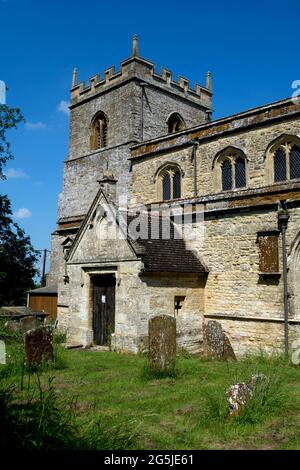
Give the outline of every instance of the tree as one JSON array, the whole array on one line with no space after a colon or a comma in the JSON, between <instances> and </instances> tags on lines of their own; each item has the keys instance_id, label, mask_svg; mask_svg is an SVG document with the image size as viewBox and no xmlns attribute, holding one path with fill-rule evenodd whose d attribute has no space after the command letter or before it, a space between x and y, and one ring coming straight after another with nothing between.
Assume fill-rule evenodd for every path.
<instances>
[{"instance_id":1,"label":"tree","mask_svg":"<svg viewBox=\"0 0 300 470\"><path fill-rule=\"evenodd\" d=\"M10 147L10 143L7 141L6 134L9 129L16 128L19 122L24 121L24 119L19 108L11 108L6 105L0 105L0 179L6 179L6 178L3 172L3 169L6 163L9 159L13 159L13 155Z\"/></svg>"},{"instance_id":2,"label":"tree","mask_svg":"<svg viewBox=\"0 0 300 470\"><path fill-rule=\"evenodd\" d=\"M11 218L12 214L11 205L7 195L0 195L0 305L15 304L23 304L26 290L34 286L33 278L37 272L35 265L37 258L37 252L33 249L29 238L19 226ZM6 179L3 170L5 165L8 160L13 158L9 142L7 140L6 134L9 129L16 128L18 123L24 119L18 108L11 108L6 105L0 105L0 179Z\"/></svg>"},{"instance_id":3,"label":"tree","mask_svg":"<svg viewBox=\"0 0 300 470\"><path fill-rule=\"evenodd\" d=\"M35 264L38 258L37 253L33 248L31 244L30 239L18 225L11 218L12 214L10 202L7 196L0 196L0 305L22 305L24 301L25 291L34 287L33 277L37 274L37 270Z\"/></svg>"}]
</instances>

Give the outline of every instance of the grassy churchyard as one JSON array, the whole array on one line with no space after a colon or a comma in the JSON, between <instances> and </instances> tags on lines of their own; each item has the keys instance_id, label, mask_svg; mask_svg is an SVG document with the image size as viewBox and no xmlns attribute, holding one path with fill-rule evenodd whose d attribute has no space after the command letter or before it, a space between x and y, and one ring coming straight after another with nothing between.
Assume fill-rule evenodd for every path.
<instances>
[{"instance_id":1,"label":"grassy churchyard","mask_svg":"<svg viewBox=\"0 0 300 470\"><path fill-rule=\"evenodd\" d=\"M178 356L175 373L171 377L158 378L151 375L147 368L147 357L119 354L112 352L94 352L86 350L65 350L58 342L62 339L57 337L55 343L55 363L43 364L34 371L23 365L24 353L21 334L6 337L2 327L1 336L7 340L7 365L0 365L0 442L2 446L51 449L198 449L300 449L300 369L287 363L282 357L267 358L263 356L249 357L237 362L211 362L184 354ZM231 384L247 380L255 373L264 373L269 379L267 386L253 397L237 418L229 416L225 392Z\"/></svg>"}]
</instances>

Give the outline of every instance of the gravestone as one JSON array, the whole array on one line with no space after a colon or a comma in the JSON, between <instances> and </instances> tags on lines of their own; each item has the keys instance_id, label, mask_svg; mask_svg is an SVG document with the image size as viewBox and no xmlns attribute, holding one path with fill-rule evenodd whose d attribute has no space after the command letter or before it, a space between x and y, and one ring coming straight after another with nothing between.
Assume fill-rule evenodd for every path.
<instances>
[{"instance_id":1,"label":"gravestone","mask_svg":"<svg viewBox=\"0 0 300 470\"><path fill-rule=\"evenodd\" d=\"M35 328L38 326L39 326L39 322L37 318L33 316L27 316L20 319L20 326L21 330L25 332Z\"/></svg>"},{"instance_id":2,"label":"gravestone","mask_svg":"<svg viewBox=\"0 0 300 470\"><path fill-rule=\"evenodd\" d=\"M19 332L20 330L20 325L19 321L8 320L4 325L6 329L10 332Z\"/></svg>"},{"instance_id":3,"label":"gravestone","mask_svg":"<svg viewBox=\"0 0 300 470\"><path fill-rule=\"evenodd\" d=\"M228 338L224 332L220 323L214 320L210 320L203 326L203 339L204 355L209 358L213 359L222 360L236 360L235 354Z\"/></svg>"},{"instance_id":4,"label":"gravestone","mask_svg":"<svg viewBox=\"0 0 300 470\"><path fill-rule=\"evenodd\" d=\"M256 374L252 375L249 383L243 382L231 385L226 392L225 396L229 404L230 410L230 415L237 416L240 412L242 408L249 402L253 396L254 389L256 389L258 393L260 392L262 387L266 386L269 379L263 374Z\"/></svg>"},{"instance_id":5,"label":"gravestone","mask_svg":"<svg viewBox=\"0 0 300 470\"><path fill-rule=\"evenodd\" d=\"M169 372L174 371L176 359L176 319L168 315L162 315L151 318L149 321L149 366L151 371L156 372Z\"/></svg>"},{"instance_id":6,"label":"gravestone","mask_svg":"<svg viewBox=\"0 0 300 470\"><path fill-rule=\"evenodd\" d=\"M5 342L1 340L0 341L0 364L6 364L6 349Z\"/></svg>"},{"instance_id":7,"label":"gravestone","mask_svg":"<svg viewBox=\"0 0 300 470\"><path fill-rule=\"evenodd\" d=\"M42 326L30 330L25 333L24 337L25 351L26 355L27 363L31 365L38 365L43 361L49 361L53 360L53 348L52 344L53 338L53 332L51 327L47 326Z\"/></svg>"}]
</instances>

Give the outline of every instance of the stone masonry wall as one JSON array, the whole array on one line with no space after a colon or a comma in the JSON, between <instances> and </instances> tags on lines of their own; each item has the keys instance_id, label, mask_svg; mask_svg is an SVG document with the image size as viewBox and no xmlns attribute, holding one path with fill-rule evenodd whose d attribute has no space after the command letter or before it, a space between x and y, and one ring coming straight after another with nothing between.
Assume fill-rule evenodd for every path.
<instances>
[{"instance_id":1,"label":"stone masonry wall","mask_svg":"<svg viewBox=\"0 0 300 470\"><path fill-rule=\"evenodd\" d=\"M170 114L176 112L180 114L184 120L187 128L195 126L207 121L207 115L205 111L195 104L185 101L184 98L174 95L172 95L162 90L158 90L147 86L144 89L143 105L144 125L143 140L146 140L168 134L168 126L167 121ZM140 86L138 93L140 93Z\"/></svg>"},{"instance_id":2,"label":"stone masonry wall","mask_svg":"<svg viewBox=\"0 0 300 470\"><path fill-rule=\"evenodd\" d=\"M283 134L300 135L300 120L295 118L291 120L286 120L279 123L241 132L231 133L226 136L215 137L212 141L200 142L197 151L197 181L198 197L219 193L221 193L221 189L218 185L217 180L218 165L213 165L216 155L230 145L243 151L247 158L247 189L257 188L273 184L273 169L271 161L266 160L266 151L271 142ZM180 163L184 173L182 184L182 198L193 197L194 179L194 170L193 163L189 157L191 150L191 146L175 150L173 149L132 160L133 166L133 172L131 188L133 204L136 200L143 204L157 202L157 187L154 182L154 176L158 168L166 162L173 162Z\"/></svg>"},{"instance_id":3,"label":"stone masonry wall","mask_svg":"<svg viewBox=\"0 0 300 470\"><path fill-rule=\"evenodd\" d=\"M85 266L84 272L81 265L68 265L70 277L70 303L68 313L61 309L61 323L68 334L68 343L81 344L85 346L92 344L93 339L92 320L92 310L91 306L92 298L90 275L111 272L115 274L116 278L115 334L112 339L112 345L115 350L127 351L136 353L147 345L148 329L148 320L152 316L164 313L174 316L174 296L186 296L182 307L177 316L177 334L178 348L183 348L193 352L199 352L201 347L204 301L203 280L195 278L140 278L138 274L142 266L140 261L130 261L121 263L115 263L113 267L100 265L89 268Z\"/></svg>"}]
</instances>

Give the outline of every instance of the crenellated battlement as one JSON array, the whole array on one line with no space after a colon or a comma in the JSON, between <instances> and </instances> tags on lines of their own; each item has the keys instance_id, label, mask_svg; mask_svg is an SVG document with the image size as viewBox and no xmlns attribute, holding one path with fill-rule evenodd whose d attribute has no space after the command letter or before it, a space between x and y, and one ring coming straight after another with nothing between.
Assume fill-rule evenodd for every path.
<instances>
[{"instance_id":1,"label":"crenellated battlement","mask_svg":"<svg viewBox=\"0 0 300 470\"><path fill-rule=\"evenodd\" d=\"M78 83L77 74L77 69L74 70L71 92L71 106L91 98L123 83L134 79L138 81L147 83L147 85L161 88L168 92L170 92L201 105L211 111L211 100L212 96L211 75L209 71L206 76L206 87L196 83L192 88L190 82L187 78L180 76L176 82L173 78L173 75L171 71L163 67L157 72L153 63L138 56L138 49L136 43L133 49L133 55L129 58L121 62L119 71L115 71L115 67L112 66L105 70L102 76L98 73L90 78L88 84L82 81ZM135 36L134 41L138 41Z\"/></svg>"}]
</instances>

